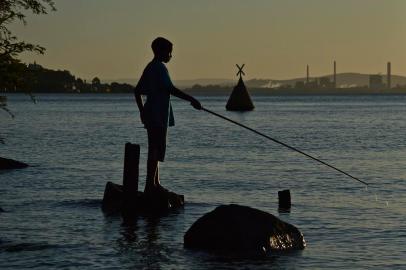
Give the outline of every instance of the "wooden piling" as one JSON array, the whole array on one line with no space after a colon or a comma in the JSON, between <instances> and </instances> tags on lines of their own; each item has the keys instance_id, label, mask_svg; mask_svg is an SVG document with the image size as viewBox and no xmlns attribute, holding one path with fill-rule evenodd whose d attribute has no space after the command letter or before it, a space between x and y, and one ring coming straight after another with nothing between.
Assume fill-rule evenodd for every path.
<instances>
[{"instance_id":1,"label":"wooden piling","mask_svg":"<svg viewBox=\"0 0 406 270\"><path fill-rule=\"evenodd\" d=\"M139 169L140 146L137 144L126 143L125 148L124 166L123 177L123 185L124 197L125 201L130 202L134 201L138 193Z\"/></svg>"},{"instance_id":2,"label":"wooden piling","mask_svg":"<svg viewBox=\"0 0 406 270\"><path fill-rule=\"evenodd\" d=\"M279 209L282 211L289 211L291 207L291 199L290 190L287 189L287 190L278 191L278 193Z\"/></svg>"}]
</instances>

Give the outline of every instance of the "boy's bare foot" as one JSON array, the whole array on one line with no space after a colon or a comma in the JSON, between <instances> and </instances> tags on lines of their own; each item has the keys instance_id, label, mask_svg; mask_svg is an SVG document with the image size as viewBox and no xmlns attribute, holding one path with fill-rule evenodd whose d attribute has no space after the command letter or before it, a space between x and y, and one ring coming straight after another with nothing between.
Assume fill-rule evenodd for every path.
<instances>
[{"instance_id":1,"label":"boy's bare foot","mask_svg":"<svg viewBox=\"0 0 406 270\"><path fill-rule=\"evenodd\" d=\"M149 194L154 194L165 193L169 193L170 191L159 184L157 185L149 185L145 187L144 192L144 193Z\"/></svg>"},{"instance_id":2,"label":"boy's bare foot","mask_svg":"<svg viewBox=\"0 0 406 270\"><path fill-rule=\"evenodd\" d=\"M159 192L165 193L169 193L170 191L166 189L162 186L159 184L158 183L157 187L156 187Z\"/></svg>"},{"instance_id":3,"label":"boy's bare foot","mask_svg":"<svg viewBox=\"0 0 406 270\"><path fill-rule=\"evenodd\" d=\"M155 193L157 189L156 186L152 185L147 185L149 186L145 186L144 191L144 193L149 193L147 194Z\"/></svg>"}]
</instances>

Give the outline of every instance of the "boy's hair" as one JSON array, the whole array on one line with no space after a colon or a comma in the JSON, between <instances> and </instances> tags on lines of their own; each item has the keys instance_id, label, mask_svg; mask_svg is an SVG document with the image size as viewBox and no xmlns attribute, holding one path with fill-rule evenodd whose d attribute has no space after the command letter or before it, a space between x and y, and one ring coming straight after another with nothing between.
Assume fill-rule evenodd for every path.
<instances>
[{"instance_id":1,"label":"boy's hair","mask_svg":"<svg viewBox=\"0 0 406 270\"><path fill-rule=\"evenodd\" d=\"M151 45L151 47L155 55L159 54L164 51L164 52L172 50L173 44L168 40L162 37L157 37L159 38L154 39Z\"/></svg>"}]
</instances>

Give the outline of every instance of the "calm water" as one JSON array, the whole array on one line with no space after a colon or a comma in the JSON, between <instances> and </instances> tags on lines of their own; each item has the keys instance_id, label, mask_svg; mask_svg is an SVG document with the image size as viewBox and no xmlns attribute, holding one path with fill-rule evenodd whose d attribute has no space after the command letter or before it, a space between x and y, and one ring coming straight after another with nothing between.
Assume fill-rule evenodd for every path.
<instances>
[{"instance_id":1,"label":"calm water","mask_svg":"<svg viewBox=\"0 0 406 270\"><path fill-rule=\"evenodd\" d=\"M99 210L106 181L121 183L124 145L126 141L141 144L140 189L144 186L146 154L146 133L140 124L136 107L131 95L38 95L39 104L32 104L27 96L15 95L10 97L10 108L17 116L13 120L0 111L1 127L0 132L6 140L6 145L0 145L0 155L33 164L29 169L0 172L0 205L6 212L0 213L0 269L40 268L123 269L401 269L406 269L406 111L406 96L320 97L253 97L256 107L255 111L241 114L224 111L227 97L201 97L202 104L208 108L226 115L331 163L370 183L374 188L365 189L363 185L254 134L200 111L195 111L185 102L174 99L176 126L170 129L166 162L161 165L161 177L163 185L186 196L187 203L184 209L158 219L140 218L132 228L123 226L120 217L107 217ZM286 254L273 254L265 258L239 258L185 250L183 246L183 234L197 218L219 205L237 203L265 210L298 227L303 233L308 245L305 250ZM277 190L291 189L293 206L291 213L277 214Z\"/></svg>"}]
</instances>

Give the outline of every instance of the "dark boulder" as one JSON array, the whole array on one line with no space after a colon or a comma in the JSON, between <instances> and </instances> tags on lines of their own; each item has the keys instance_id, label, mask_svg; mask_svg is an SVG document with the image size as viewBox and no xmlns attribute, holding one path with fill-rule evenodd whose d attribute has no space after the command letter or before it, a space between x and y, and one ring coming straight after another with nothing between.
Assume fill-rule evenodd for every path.
<instances>
[{"instance_id":1,"label":"dark boulder","mask_svg":"<svg viewBox=\"0 0 406 270\"><path fill-rule=\"evenodd\" d=\"M269 213L245 206L231 204L220 206L198 219L189 229L184 236L184 246L187 248L193 248L211 251L244 251L264 253L271 251L278 251L304 249L306 244L302 234L296 227L281 220Z\"/></svg>"},{"instance_id":2,"label":"dark boulder","mask_svg":"<svg viewBox=\"0 0 406 270\"><path fill-rule=\"evenodd\" d=\"M25 168L29 166L29 165L22 162L16 161L17 160L8 159L0 157L0 170L18 169Z\"/></svg>"}]
</instances>

